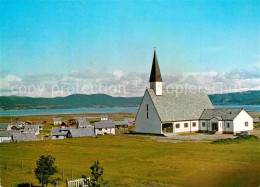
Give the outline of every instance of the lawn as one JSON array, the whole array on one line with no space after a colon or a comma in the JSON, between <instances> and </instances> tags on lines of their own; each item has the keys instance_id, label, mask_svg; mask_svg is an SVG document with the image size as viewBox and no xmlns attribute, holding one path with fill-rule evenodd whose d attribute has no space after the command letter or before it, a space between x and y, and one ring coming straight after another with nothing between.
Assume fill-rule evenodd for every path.
<instances>
[{"instance_id":1,"label":"lawn","mask_svg":"<svg viewBox=\"0 0 260 187\"><path fill-rule=\"evenodd\" d=\"M111 186L188 186L228 186L232 185L253 186L258 186L260 183L260 146L259 141L245 142L238 144L223 144L197 143L193 142L183 143L172 143L158 142L148 136L117 135L113 136L108 135L95 138L89 137L83 138L67 139L63 140L13 143L0 145L1 160L1 181L3 186L8 186L15 184L26 182L32 182L37 186L37 182L32 172L35 167L35 163L40 155L52 154L56 158L56 162L59 172L56 177L65 178L58 186L65 186L65 179L68 178L80 178L82 173L89 175L90 172L89 168L98 157L104 169L104 178L109 181Z\"/></svg>"}]
</instances>

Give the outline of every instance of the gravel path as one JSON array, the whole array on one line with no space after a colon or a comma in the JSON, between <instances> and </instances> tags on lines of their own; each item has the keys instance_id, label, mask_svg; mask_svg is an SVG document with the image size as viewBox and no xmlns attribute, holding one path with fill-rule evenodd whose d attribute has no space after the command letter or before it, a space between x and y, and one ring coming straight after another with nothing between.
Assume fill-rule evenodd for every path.
<instances>
[{"instance_id":1,"label":"gravel path","mask_svg":"<svg viewBox=\"0 0 260 187\"><path fill-rule=\"evenodd\" d=\"M153 136L151 137L150 138L159 142L167 142L174 143L191 142L189 141L196 142L210 142L219 139L235 138L237 137L232 134L221 134L215 135L199 133L198 134L194 133L196 134L188 135L183 135L171 134L167 134L166 137ZM254 131L252 134L260 137L260 129L254 129Z\"/></svg>"}]
</instances>

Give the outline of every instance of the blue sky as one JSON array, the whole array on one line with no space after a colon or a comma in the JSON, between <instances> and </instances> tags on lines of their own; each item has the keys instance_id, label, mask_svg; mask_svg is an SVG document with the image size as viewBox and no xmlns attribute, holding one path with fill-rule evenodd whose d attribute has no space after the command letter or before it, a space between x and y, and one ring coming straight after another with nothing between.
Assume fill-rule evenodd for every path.
<instances>
[{"instance_id":1,"label":"blue sky","mask_svg":"<svg viewBox=\"0 0 260 187\"><path fill-rule=\"evenodd\" d=\"M149 74L151 65L154 46L156 46L160 67L163 74L171 74L183 72L226 72L242 70L251 67L260 61L260 1L256 0L240 1L234 1L228 0L224 1L202 0L194 1L128 1L124 0L112 1L89 1L73 0L23 1L1 0L1 43L0 47L1 63L1 69L5 72L22 78L29 73L40 74L49 73L62 74L87 68L109 72L115 71L145 73Z\"/></svg>"}]
</instances>

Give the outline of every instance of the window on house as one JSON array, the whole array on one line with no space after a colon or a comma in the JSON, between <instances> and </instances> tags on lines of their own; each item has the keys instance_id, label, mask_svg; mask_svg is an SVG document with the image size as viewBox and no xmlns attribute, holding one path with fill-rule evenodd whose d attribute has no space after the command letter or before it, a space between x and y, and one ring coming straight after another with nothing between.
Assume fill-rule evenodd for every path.
<instances>
[{"instance_id":1,"label":"window on house","mask_svg":"<svg viewBox=\"0 0 260 187\"><path fill-rule=\"evenodd\" d=\"M107 128L104 129L107 130Z\"/></svg>"},{"instance_id":2,"label":"window on house","mask_svg":"<svg viewBox=\"0 0 260 187\"><path fill-rule=\"evenodd\" d=\"M230 123L227 123L227 128L230 128Z\"/></svg>"},{"instance_id":3,"label":"window on house","mask_svg":"<svg viewBox=\"0 0 260 187\"><path fill-rule=\"evenodd\" d=\"M102 131L102 128L97 129L100 131Z\"/></svg>"},{"instance_id":4,"label":"window on house","mask_svg":"<svg viewBox=\"0 0 260 187\"><path fill-rule=\"evenodd\" d=\"M245 122L245 127L248 127L248 122Z\"/></svg>"},{"instance_id":5,"label":"window on house","mask_svg":"<svg viewBox=\"0 0 260 187\"><path fill-rule=\"evenodd\" d=\"M206 123L204 122L202 122L202 127L205 127L206 125Z\"/></svg>"},{"instance_id":6,"label":"window on house","mask_svg":"<svg viewBox=\"0 0 260 187\"><path fill-rule=\"evenodd\" d=\"M176 128L180 128L180 124L176 124Z\"/></svg>"},{"instance_id":7,"label":"window on house","mask_svg":"<svg viewBox=\"0 0 260 187\"><path fill-rule=\"evenodd\" d=\"M196 127L196 122L193 122L192 125L194 127Z\"/></svg>"},{"instance_id":8,"label":"window on house","mask_svg":"<svg viewBox=\"0 0 260 187\"><path fill-rule=\"evenodd\" d=\"M187 128L188 127L188 123L184 123L184 127Z\"/></svg>"},{"instance_id":9,"label":"window on house","mask_svg":"<svg viewBox=\"0 0 260 187\"><path fill-rule=\"evenodd\" d=\"M148 115L148 103L147 106L147 120L149 116Z\"/></svg>"}]
</instances>

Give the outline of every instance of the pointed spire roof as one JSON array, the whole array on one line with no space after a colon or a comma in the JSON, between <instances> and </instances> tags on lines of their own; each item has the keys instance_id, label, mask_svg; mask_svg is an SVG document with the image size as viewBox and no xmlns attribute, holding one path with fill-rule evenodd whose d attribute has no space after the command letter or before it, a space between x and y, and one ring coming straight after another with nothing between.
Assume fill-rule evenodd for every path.
<instances>
[{"instance_id":1,"label":"pointed spire roof","mask_svg":"<svg viewBox=\"0 0 260 187\"><path fill-rule=\"evenodd\" d=\"M150 78L149 82L162 82L162 79L159 66L157 57L155 49L154 51L153 63L152 66L151 71Z\"/></svg>"}]
</instances>

